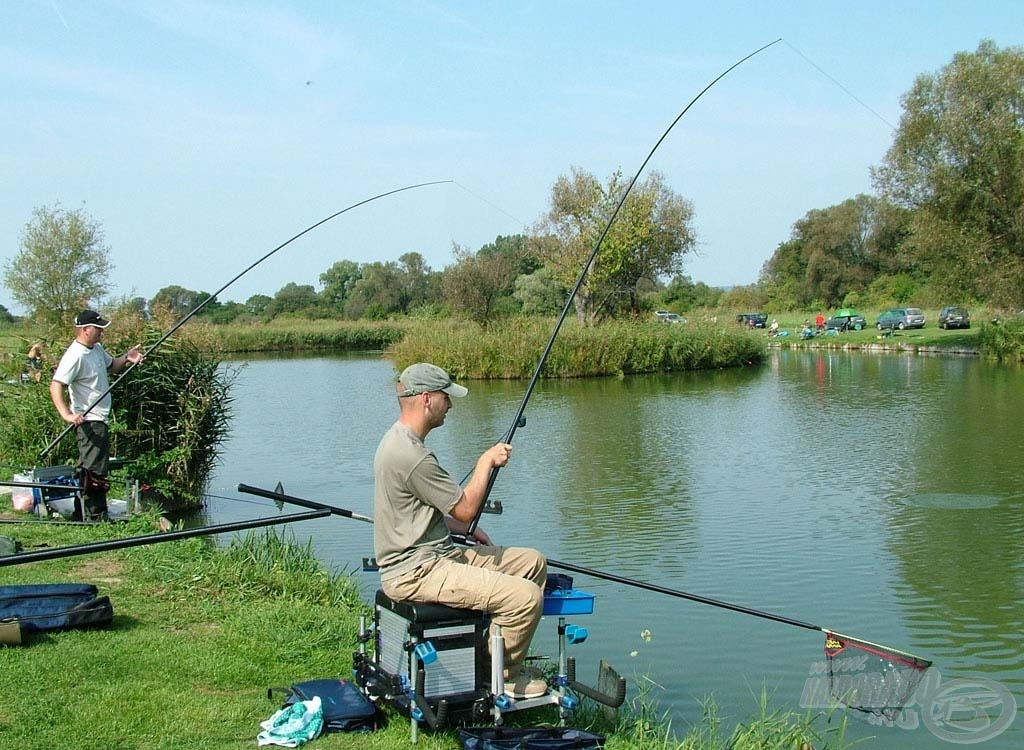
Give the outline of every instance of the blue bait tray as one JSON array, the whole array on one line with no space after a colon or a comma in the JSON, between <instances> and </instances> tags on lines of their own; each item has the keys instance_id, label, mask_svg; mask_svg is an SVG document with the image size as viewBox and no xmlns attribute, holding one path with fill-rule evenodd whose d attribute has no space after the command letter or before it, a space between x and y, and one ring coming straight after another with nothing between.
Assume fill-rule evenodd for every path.
<instances>
[{"instance_id":1,"label":"blue bait tray","mask_svg":"<svg viewBox=\"0 0 1024 750\"><path fill-rule=\"evenodd\" d=\"M593 613L595 595L576 589L556 589L545 593L542 615L585 614Z\"/></svg>"}]
</instances>

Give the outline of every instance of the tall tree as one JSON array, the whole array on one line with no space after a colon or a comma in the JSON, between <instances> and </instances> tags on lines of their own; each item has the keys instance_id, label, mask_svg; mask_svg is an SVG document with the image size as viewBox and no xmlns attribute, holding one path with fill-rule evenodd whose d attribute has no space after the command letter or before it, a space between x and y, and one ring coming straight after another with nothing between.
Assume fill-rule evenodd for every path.
<instances>
[{"instance_id":1,"label":"tall tree","mask_svg":"<svg viewBox=\"0 0 1024 750\"><path fill-rule=\"evenodd\" d=\"M149 310L154 311L159 309L168 312L173 318L181 318L201 304L210 296L208 292L191 290L177 285L172 285L160 289L149 302ZM204 306L203 312L211 312L221 305L216 299Z\"/></svg>"},{"instance_id":2,"label":"tall tree","mask_svg":"<svg viewBox=\"0 0 1024 750\"><path fill-rule=\"evenodd\" d=\"M382 319L393 313L401 312L402 284L402 272L396 262L375 262L363 264L361 278L354 284L345 305L345 316L354 319L365 317L372 319Z\"/></svg>"},{"instance_id":3,"label":"tall tree","mask_svg":"<svg viewBox=\"0 0 1024 750\"><path fill-rule=\"evenodd\" d=\"M565 305L567 295L567 291L553 276L551 269L545 266L541 266L531 273L518 276L515 280L513 295L520 305L524 313L534 315L553 315L561 312Z\"/></svg>"},{"instance_id":4,"label":"tall tree","mask_svg":"<svg viewBox=\"0 0 1024 750\"><path fill-rule=\"evenodd\" d=\"M512 256L498 252L485 253L481 251L476 253L455 243L453 247L454 264L444 270L444 291L446 301L452 309L485 326L489 324L494 316L496 303L501 295L511 295L516 275L516 263Z\"/></svg>"},{"instance_id":5,"label":"tall tree","mask_svg":"<svg viewBox=\"0 0 1024 750\"><path fill-rule=\"evenodd\" d=\"M886 209L883 200L863 194L824 209L813 209L795 223L790 240L781 244L762 270L761 281L770 299L781 307L793 306L801 308L817 304L833 307L841 305L848 294L865 290L882 269L899 270L900 263L896 256L898 241L902 236L892 223L899 214Z\"/></svg>"},{"instance_id":6,"label":"tall tree","mask_svg":"<svg viewBox=\"0 0 1024 750\"><path fill-rule=\"evenodd\" d=\"M69 323L75 313L85 307L94 306L108 291L108 277L112 267L101 226L82 209L66 210L57 205L33 209L33 218L25 227L21 240L19 253L5 265L4 282L15 300L22 304L33 318L49 324Z\"/></svg>"},{"instance_id":7,"label":"tall tree","mask_svg":"<svg viewBox=\"0 0 1024 750\"><path fill-rule=\"evenodd\" d=\"M431 298L432 277L434 273L420 253L416 252L408 252L401 255L398 260L400 291L398 303L400 312L407 313L412 309L421 306Z\"/></svg>"},{"instance_id":8,"label":"tall tree","mask_svg":"<svg viewBox=\"0 0 1024 750\"><path fill-rule=\"evenodd\" d=\"M621 311L640 312L638 283L644 279L652 281L681 272L683 257L695 247L695 236L690 224L693 217L693 206L665 185L663 177L655 172L636 185L613 223L589 272L574 301L578 319L586 324ZM570 289L599 238L628 184L619 171L613 174L606 185L602 185L594 176L574 167L569 177L560 176L552 188L551 207L540 228L548 237L538 245L538 252L560 283Z\"/></svg>"},{"instance_id":9,"label":"tall tree","mask_svg":"<svg viewBox=\"0 0 1024 750\"><path fill-rule=\"evenodd\" d=\"M299 285L293 282L289 282L276 293L272 301L266 308L266 312L269 317L285 314L304 313L309 314L314 311L318 303L318 297L313 285Z\"/></svg>"},{"instance_id":10,"label":"tall tree","mask_svg":"<svg viewBox=\"0 0 1024 750\"><path fill-rule=\"evenodd\" d=\"M527 236L520 234L507 236L498 235L494 241L483 246L478 250L478 255L483 256L500 255L506 257L515 270L515 276L532 274L542 264L537 256L536 248L530 242Z\"/></svg>"},{"instance_id":11,"label":"tall tree","mask_svg":"<svg viewBox=\"0 0 1024 750\"><path fill-rule=\"evenodd\" d=\"M250 315L257 316L262 316L266 311L273 299L267 295L261 294L256 294L249 297L244 304L245 312Z\"/></svg>"},{"instance_id":12,"label":"tall tree","mask_svg":"<svg viewBox=\"0 0 1024 750\"><path fill-rule=\"evenodd\" d=\"M903 99L903 113L897 134L881 167L874 171L876 185L891 201L912 211L912 235L907 244L916 259L942 289L957 299L983 298L1001 305L1024 305L1024 47L998 48L993 41L985 40L974 53L960 52L939 73L920 75Z\"/></svg>"},{"instance_id":13,"label":"tall tree","mask_svg":"<svg viewBox=\"0 0 1024 750\"><path fill-rule=\"evenodd\" d=\"M362 274L359 264L350 260L338 260L318 277L323 288L320 293L321 302L328 310L339 315L343 313L346 302L356 282L360 279Z\"/></svg>"}]
</instances>

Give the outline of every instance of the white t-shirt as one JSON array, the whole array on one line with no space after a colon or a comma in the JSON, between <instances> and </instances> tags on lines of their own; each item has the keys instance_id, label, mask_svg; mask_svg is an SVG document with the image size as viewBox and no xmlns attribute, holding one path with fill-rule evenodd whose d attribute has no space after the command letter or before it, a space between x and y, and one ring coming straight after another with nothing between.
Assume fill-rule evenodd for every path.
<instances>
[{"instance_id":1,"label":"white t-shirt","mask_svg":"<svg viewBox=\"0 0 1024 750\"><path fill-rule=\"evenodd\" d=\"M112 357L105 351L101 344L97 343L90 349L76 340L72 342L58 364L52 379L69 387L71 412L82 413L103 393L109 388L107 372L113 361ZM85 415L85 420L98 421L106 421L111 408L111 395L106 392L101 401Z\"/></svg>"}]
</instances>

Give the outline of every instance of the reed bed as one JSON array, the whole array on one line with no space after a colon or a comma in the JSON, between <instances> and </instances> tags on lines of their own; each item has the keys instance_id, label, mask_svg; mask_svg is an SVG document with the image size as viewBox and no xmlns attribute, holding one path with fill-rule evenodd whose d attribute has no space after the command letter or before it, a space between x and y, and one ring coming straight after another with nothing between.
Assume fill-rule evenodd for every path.
<instances>
[{"instance_id":1,"label":"reed bed","mask_svg":"<svg viewBox=\"0 0 1024 750\"><path fill-rule=\"evenodd\" d=\"M226 353L257 352L294 352L307 350L332 351L359 351L382 350L404 337L407 326L404 322L388 321L351 321L291 319L257 324L235 324L211 326L210 330L219 351Z\"/></svg>"},{"instance_id":2,"label":"reed bed","mask_svg":"<svg viewBox=\"0 0 1024 750\"><path fill-rule=\"evenodd\" d=\"M996 323L983 323L978 335L979 347L984 354L1001 362L1024 362L1024 318L1019 315L1010 319Z\"/></svg>"},{"instance_id":3,"label":"reed bed","mask_svg":"<svg viewBox=\"0 0 1024 750\"><path fill-rule=\"evenodd\" d=\"M559 331L542 372L543 377L558 378L620 375L720 368L758 364L765 358L766 348L763 340L740 331L731 331L709 326L672 325L656 322L611 322L592 327L580 326L568 320ZM389 347L387 353L399 370L416 361L431 361L447 369L453 376L468 379L517 379L531 377L551 335L554 319L515 318L485 329L468 322L447 321L415 324L404 338Z\"/></svg>"}]
</instances>

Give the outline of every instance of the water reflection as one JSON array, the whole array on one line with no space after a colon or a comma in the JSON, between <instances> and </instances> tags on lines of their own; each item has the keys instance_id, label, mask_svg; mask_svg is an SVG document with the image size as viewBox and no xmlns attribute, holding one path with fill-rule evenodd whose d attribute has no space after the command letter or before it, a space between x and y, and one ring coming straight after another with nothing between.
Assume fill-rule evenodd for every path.
<instances>
[{"instance_id":1,"label":"water reflection","mask_svg":"<svg viewBox=\"0 0 1024 750\"><path fill-rule=\"evenodd\" d=\"M1024 501L1019 482L1024 402L1019 371L972 360L840 353L778 352L761 368L675 375L540 382L529 404L526 425L517 431L513 460L499 475L493 495L507 510L481 522L498 541L532 544L557 559L822 625L933 658L946 678L984 675L1011 688L1024 707L1022 652ZM272 487L279 479L290 492L369 514L372 502L372 457L379 437L396 416L390 363L375 357L253 361L239 378L235 429L212 489L229 498L238 481ZM582 576L576 583L598 595L596 615L585 623L592 635L577 655L584 680L591 680L598 660L605 657L633 680L647 674L663 688L662 701L682 723L700 718L700 700L712 692L729 716L749 714L762 684L774 692L776 703L796 709L811 665L822 657L820 634ZM519 382L470 382L470 397L457 401L445 425L427 438L443 463L461 480L481 451L507 432L526 386ZM296 535L308 535L327 564L351 570L371 550L368 526L330 518L294 527ZM932 747L937 739L924 730L865 728L864 733L884 733L883 746ZM235 498L210 505L211 520L222 521L277 512L269 506L240 505ZM985 747L1015 747L1023 734L1014 727ZM540 646L554 639L542 626ZM368 592L377 582L368 574L363 581Z\"/></svg>"}]
</instances>

